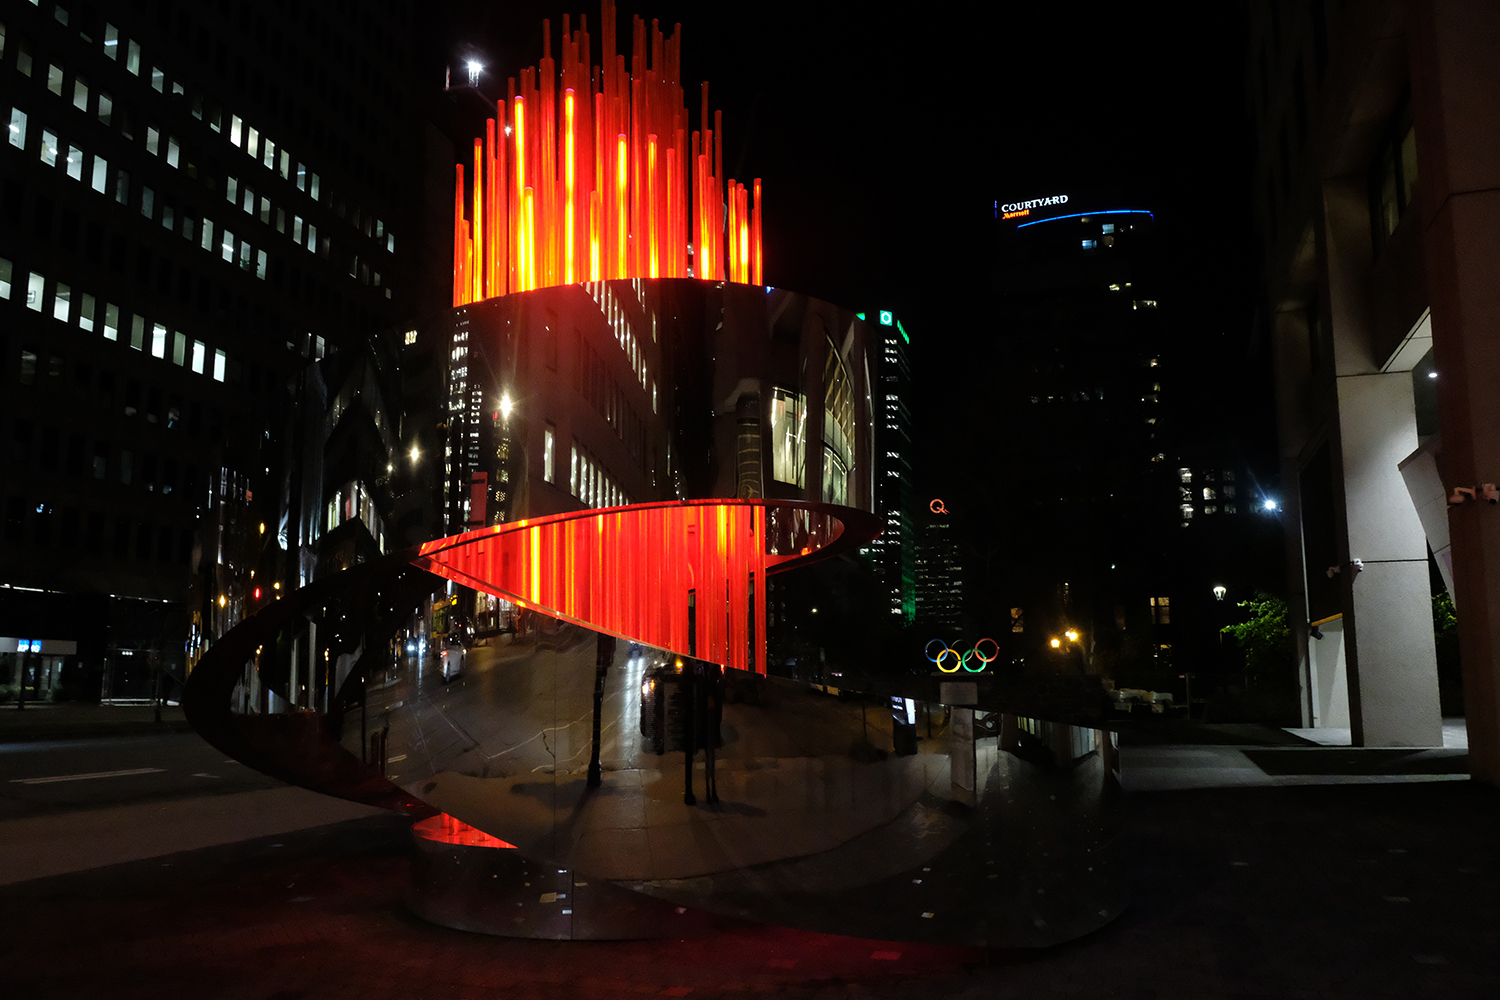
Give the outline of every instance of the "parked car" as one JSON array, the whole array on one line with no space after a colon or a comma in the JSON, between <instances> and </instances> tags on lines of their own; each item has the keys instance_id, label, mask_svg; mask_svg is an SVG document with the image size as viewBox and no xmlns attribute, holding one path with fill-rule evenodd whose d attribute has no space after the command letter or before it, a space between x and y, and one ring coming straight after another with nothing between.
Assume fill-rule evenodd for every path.
<instances>
[{"instance_id":1,"label":"parked car","mask_svg":"<svg viewBox=\"0 0 1500 1000\"><path fill-rule=\"evenodd\" d=\"M459 635L453 634L445 640L441 654L441 677L444 683L449 682L460 674L463 669L467 651Z\"/></svg>"}]
</instances>

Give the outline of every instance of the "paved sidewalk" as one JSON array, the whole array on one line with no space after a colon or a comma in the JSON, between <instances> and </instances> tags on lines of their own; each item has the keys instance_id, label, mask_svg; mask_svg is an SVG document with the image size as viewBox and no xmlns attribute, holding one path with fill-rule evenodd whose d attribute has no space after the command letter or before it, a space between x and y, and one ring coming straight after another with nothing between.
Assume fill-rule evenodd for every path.
<instances>
[{"instance_id":1,"label":"paved sidewalk","mask_svg":"<svg viewBox=\"0 0 1500 1000\"><path fill-rule=\"evenodd\" d=\"M405 911L406 823L387 815L0 887L0 962L8 996L292 999L301 997L436 998L694 996L1027 998L1071 995L1132 1000L1203 997L1400 997L1485 998L1500 996L1500 792L1450 777L1412 774L1399 781L1306 785L1263 783L1219 787L1178 780L1178 790L1127 793L1125 845L1133 883L1133 904L1118 921L1085 939L1036 953L1005 953L837 938L706 917L690 940L578 943L494 939L423 924ZM1149 747L1182 777L1203 747ZM1230 748L1252 761L1300 750L1273 741ZM1328 771L1349 771L1338 757L1302 757Z\"/></svg>"},{"instance_id":2,"label":"paved sidewalk","mask_svg":"<svg viewBox=\"0 0 1500 1000\"><path fill-rule=\"evenodd\" d=\"M163 705L160 722L156 722L156 711L152 705L109 705L69 702L56 703L28 702L24 709L18 709L14 703L0 704L0 743L79 738L112 735L137 735L155 732L191 731L180 705Z\"/></svg>"}]
</instances>

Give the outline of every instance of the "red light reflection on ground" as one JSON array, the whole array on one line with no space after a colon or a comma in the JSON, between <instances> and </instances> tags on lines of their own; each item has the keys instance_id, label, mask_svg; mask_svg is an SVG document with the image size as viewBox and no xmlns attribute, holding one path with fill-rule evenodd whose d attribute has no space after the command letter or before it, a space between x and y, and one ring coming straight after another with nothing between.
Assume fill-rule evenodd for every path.
<instances>
[{"instance_id":1,"label":"red light reflection on ground","mask_svg":"<svg viewBox=\"0 0 1500 1000\"><path fill-rule=\"evenodd\" d=\"M515 845L508 843L444 813L416 822L412 829L416 835L432 841L464 846L506 849L515 849Z\"/></svg>"}]
</instances>

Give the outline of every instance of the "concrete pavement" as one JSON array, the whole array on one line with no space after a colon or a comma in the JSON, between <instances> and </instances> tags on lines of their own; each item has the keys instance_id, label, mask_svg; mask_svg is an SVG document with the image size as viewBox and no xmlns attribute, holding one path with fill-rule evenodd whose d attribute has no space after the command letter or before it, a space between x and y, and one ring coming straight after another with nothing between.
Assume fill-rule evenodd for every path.
<instances>
[{"instance_id":1,"label":"concrete pavement","mask_svg":"<svg viewBox=\"0 0 1500 1000\"><path fill-rule=\"evenodd\" d=\"M179 996L290 1000L297 997L606 997L644 995L711 997L1034 997L1064 994L1135 1000L1184 997L1494 997L1500 994L1500 839L1500 793L1454 776L1455 758L1369 757L1345 748L1313 748L1269 734L1257 745L1245 734L1211 749L1234 753L1232 768L1203 760L1203 746L1126 747L1122 771L1156 768L1155 791L1128 791L1125 845L1133 879L1133 905L1118 921L1085 939L1037 953L995 953L814 935L705 916L689 940L577 943L493 939L426 925L408 915L402 903L406 865L404 820L378 815L0 886L0 964L7 995L20 997ZM106 816L72 814L106 830ZM0 822L0 846L14 829Z\"/></svg>"}]
</instances>

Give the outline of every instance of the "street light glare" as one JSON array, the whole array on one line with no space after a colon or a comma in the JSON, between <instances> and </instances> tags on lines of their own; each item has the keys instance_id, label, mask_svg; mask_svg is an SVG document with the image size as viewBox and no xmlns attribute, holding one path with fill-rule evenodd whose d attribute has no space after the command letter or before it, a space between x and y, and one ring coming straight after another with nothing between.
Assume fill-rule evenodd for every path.
<instances>
[{"instance_id":1,"label":"street light glare","mask_svg":"<svg viewBox=\"0 0 1500 1000\"><path fill-rule=\"evenodd\" d=\"M1276 500L1267 498L1264 502L1264 509L1268 511L1273 511L1279 509Z\"/></svg>"},{"instance_id":2,"label":"street light glare","mask_svg":"<svg viewBox=\"0 0 1500 1000\"><path fill-rule=\"evenodd\" d=\"M1050 646L1055 649L1060 648L1061 644L1061 640L1055 637L1050 640Z\"/></svg>"},{"instance_id":3,"label":"street light glare","mask_svg":"<svg viewBox=\"0 0 1500 1000\"><path fill-rule=\"evenodd\" d=\"M508 392L503 393L499 403L499 411L503 418L508 419L513 409L514 404Z\"/></svg>"},{"instance_id":4,"label":"street light glare","mask_svg":"<svg viewBox=\"0 0 1500 1000\"><path fill-rule=\"evenodd\" d=\"M414 464L418 461L420 454L418 446L414 443L411 447L410 452L410 461Z\"/></svg>"}]
</instances>

